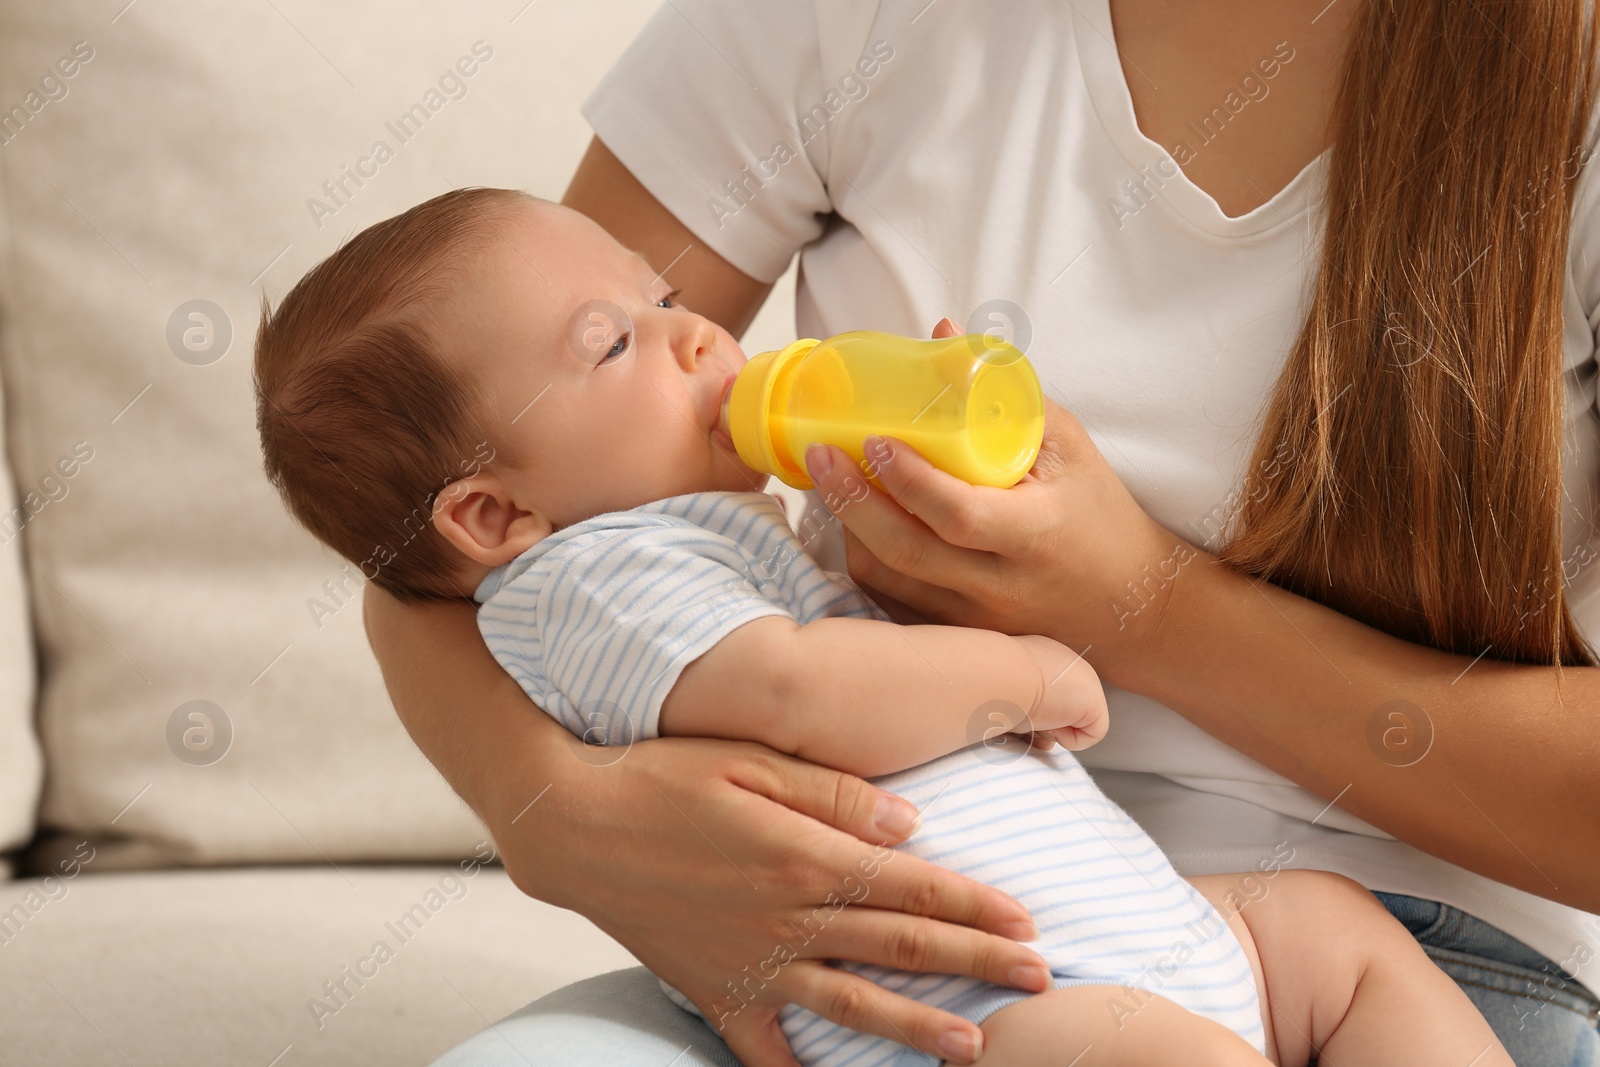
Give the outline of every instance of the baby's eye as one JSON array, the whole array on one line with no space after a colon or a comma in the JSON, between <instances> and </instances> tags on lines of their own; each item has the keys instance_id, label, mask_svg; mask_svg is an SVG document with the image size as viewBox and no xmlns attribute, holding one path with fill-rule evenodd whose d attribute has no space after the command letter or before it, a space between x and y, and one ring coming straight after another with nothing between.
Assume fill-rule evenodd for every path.
<instances>
[{"instance_id":1,"label":"baby's eye","mask_svg":"<svg viewBox=\"0 0 1600 1067\"><path fill-rule=\"evenodd\" d=\"M613 344L601 362L618 357L626 352L630 339L631 334L623 333Z\"/></svg>"},{"instance_id":2,"label":"baby's eye","mask_svg":"<svg viewBox=\"0 0 1600 1067\"><path fill-rule=\"evenodd\" d=\"M677 306L676 300L682 290L675 289L659 300L656 306L666 308L672 308Z\"/></svg>"}]
</instances>

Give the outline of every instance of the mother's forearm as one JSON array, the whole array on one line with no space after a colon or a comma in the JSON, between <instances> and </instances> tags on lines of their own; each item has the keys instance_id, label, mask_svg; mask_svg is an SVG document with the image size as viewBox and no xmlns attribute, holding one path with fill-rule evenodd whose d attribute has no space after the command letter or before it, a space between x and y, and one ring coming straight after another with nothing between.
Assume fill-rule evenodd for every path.
<instances>
[{"instance_id":1,"label":"mother's forearm","mask_svg":"<svg viewBox=\"0 0 1600 1067\"><path fill-rule=\"evenodd\" d=\"M1110 662L1089 657L1106 682L1161 701L1233 747L1356 815L1420 849L1504 883L1590 911L1600 911L1600 692L1600 668L1568 668L1556 669L1448 654L1393 637L1319 604L1227 567L1199 550L1158 598L1126 624L1139 629Z\"/></svg>"},{"instance_id":2,"label":"mother's forearm","mask_svg":"<svg viewBox=\"0 0 1600 1067\"><path fill-rule=\"evenodd\" d=\"M539 710L494 659L479 634L472 605L452 602L403 604L369 582L363 601L367 635L380 664L387 691L412 740L493 833L502 829L562 772L568 735L560 725Z\"/></svg>"}]
</instances>

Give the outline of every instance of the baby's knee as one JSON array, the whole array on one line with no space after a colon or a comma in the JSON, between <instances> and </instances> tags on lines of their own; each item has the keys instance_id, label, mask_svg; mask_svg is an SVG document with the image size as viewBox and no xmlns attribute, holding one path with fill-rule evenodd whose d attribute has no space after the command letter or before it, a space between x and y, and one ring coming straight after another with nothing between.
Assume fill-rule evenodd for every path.
<instances>
[{"instance_id":1,"label":"baby's knee","mask_svg":"<svg viewBox=\"0 0 1600 1067\"><path fill-rule=\"evenodd\" d=\"M1385 928L1399 925L1369 889L1355 880L1338 873L1320 870L1295 869L1280 871L1270 892L1278 890L1282 903L1304 914L1314 914L1328 920L1340 920L1356 924L1363 928L1374 925Z\"/></svg>"},{"instance_id":2,"label":"baby's knee","mask_svg":"<svg viewBox=\"0 0 1600 1067\"><path fill-rule=\"evenodd\" d=\"M1252 871L1196 877L1189 879L1225 917L1243 917L1253 927L1257 921L1286 920L1313 913L1331 917L1341 916L1369 921L1374 913L1387 914L1370 892L1350 878L1328 871L1304 869L1281 869L1274 871Z\"/></svg>"},{"instance_id":3,"label":"baby's knee","mask_svg":"<svg viewBox=\"0 0 1600 1067\"><path fill-rule=\"evenodd\" d=\"M1422 956L1412 937L1367 888L1352 879L1333 872L1299 869L1278 871L1265 894L1244 908L1241 914L1264 956L1305 960L1315 959L1325 966L1339 959L1359 964L1407 947Z\"/></svg>"}]
</instances>

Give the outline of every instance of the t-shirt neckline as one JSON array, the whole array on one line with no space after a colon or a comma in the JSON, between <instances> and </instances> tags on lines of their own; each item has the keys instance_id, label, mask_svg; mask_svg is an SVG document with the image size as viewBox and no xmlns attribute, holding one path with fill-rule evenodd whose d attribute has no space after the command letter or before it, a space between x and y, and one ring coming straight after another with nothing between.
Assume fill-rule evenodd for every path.
<instances>
[{"instance_id":1,"label":"t-shirt neckline","mask_svg":"<svg viewBox=\"0 0 1600 1067\"><path fill-rule=\"evenodd\" d=\"M1226 215L1214 199L1189 179L1170 152L1139 130L1131 98L1114 42L1109 0L1074 0L1076 46L1088 94L1102 125L1138 179L1141 165L1162 183L1156 194L1168 207L1196 228L1218 236L1239 238L1259 235L1291 224L1309 205L1313 186L1321 178L1331 149L1324 150L1269 200L1237 218ZM1176 169L1175 177L1165 176Z\"/></svg>"}]
</instances>

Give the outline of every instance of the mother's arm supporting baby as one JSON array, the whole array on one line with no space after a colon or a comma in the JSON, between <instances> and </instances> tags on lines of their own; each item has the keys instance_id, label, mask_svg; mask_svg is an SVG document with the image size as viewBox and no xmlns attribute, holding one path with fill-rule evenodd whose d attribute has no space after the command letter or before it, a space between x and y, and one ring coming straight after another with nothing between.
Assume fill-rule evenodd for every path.
<instances>
[{"instance_id":1,"label":"mother's arm supporting baby","mask_svg":"<svg viewBox=\"0 0 1600 1067\"><path fill-rule=\"evenodd\" d=\"M1012 636L988 630L942 625L902 626L892 622L854 617L827 617L802 625L786 615L769 615L739 626L684 668L661 706L659 727L662 734L756 741L788 754L866 778L901 771L977 743L996 730L1038 732L1076 750L1103 738L1108 720L1104 692L1093 669L1068 647L1038 635Z\"/></svg>"},{"instance_id":2,"label":"mother's arm supporting baby","mask_svg":"<svg viewBox=\"0 0 1600 1067\"><path fill-rule=\"evenodd\" d=\"M535 704L494 659L476 627L474 607L464 602L403 603L370 582L365 591L365 625L398 714L416 743L487 825L513 881L521 891L589 918L714 1017L729 978L772 951L772 930L803 921L882 844L896 845L910 833L916 810L910 804L858 779L752 745L705 739L657 739L634 746L620 763L589 759L581 742ZM843 1025L936 1052L945 1033L977 1034L973 1023L879 987L868 988L821 960L848 959L894 968L964 974L1033 991L1048 987L1047 977L1016 980L1017 973L1046 975L1041 957L1009 937L1036 937L1026 909L998 890L911 856L902 856L875 876L872 904L845 909L719 1035L752 1067L797 1067L775 1015L790 1000Z\"/></svg>"}]
</instances>

